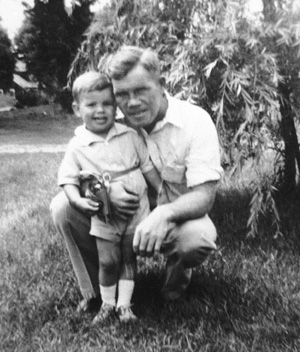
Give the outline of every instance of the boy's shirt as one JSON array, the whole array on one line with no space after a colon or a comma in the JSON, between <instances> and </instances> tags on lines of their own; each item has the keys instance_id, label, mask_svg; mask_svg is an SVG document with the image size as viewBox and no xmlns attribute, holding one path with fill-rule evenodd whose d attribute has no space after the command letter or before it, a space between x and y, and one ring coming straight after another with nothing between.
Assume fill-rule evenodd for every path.
<instances>
[{"instance_id":1,"label":"boy's shirt","mask_svg":"<svg viewBox=\"0 0 300 352\"><path fill-rule=\"evenodd\" d=\"M119 178L135 187L138 194L144 193L146 186L145 181L141 174L151 171L154 167L150 159L148 151L143 141L136 131L129 127L119 123L115 123L110 130L106 138L100 136L89 131L83 126L79 126L75 131L75 135L68 144L68 148L62 161L58 173L58 185L62 186L66 184L71 184L79 186L79 172L82 170L101 173L105 171L112 172L120 172L138 166L137 172L134 171L126 175Z\"/></svg>"}]
</instances>

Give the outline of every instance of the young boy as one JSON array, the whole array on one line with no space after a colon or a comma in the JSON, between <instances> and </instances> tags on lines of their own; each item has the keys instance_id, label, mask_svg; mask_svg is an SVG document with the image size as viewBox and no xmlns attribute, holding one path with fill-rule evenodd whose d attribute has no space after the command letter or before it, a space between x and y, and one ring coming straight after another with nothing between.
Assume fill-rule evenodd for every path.
<instances>
[{"instance_id":1,"label":"young boy","mask_svg":"<svg viewBox=\"0 0 300 352\"><path fill-rule=\"evenodd\" d=\"M111 318L116 310L118 316L121 322L129 322L137 319L130 307L136 272L136 260L132 246L133 234L138 223L148 215L149 207L145 178L158 192L161 186L161 180L149 157L148 151L142 140L134 130L115 121L116 105L111 83L106 76L95 72L87 72L77 78L74 83L72 92L74 100L73 105L74 113L83 120L84 125L77 128L74 136L69 143L67 150L59 169L58 176L58 183L63 189L71 205L83 212L92 214L90 235L96 236L96 240L99 259L99 275L100 291L103 303L98 313L93 320L93 324L106 321ZM112 213L109 221L104 221L103 217L94 215L99 209L99 202L81 195L80 188L80 173L88 171L93 174L109 175L110 182L122 182L130 185L139 196L140 200L140 206L136 214L130 221L126 222L115 217Z\"/></svg>"}]
</instances>

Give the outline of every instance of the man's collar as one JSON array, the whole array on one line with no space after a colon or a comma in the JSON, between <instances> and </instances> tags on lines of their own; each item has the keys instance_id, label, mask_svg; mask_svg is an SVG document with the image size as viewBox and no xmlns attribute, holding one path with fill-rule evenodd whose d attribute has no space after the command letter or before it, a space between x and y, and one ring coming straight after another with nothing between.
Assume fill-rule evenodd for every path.
<instances>
[{"instance_id":1,"label":"man's collar","mask_svg":"<svg viewBox=\"0 0 300 352\"><path fill-rule=\"evenodd\" d=\"M165 91L166 96L168 101L168 108L164 119L162 119L166 121L166 123L170 123L176 126L180 127L184 126L182 124L181 116L178 105L178 99L172 97Z\"/></svg>"},{"instance_id":2,"label":"man's collar","mask_svg":"<svg viewBox=\"0 0 300 352\"><path fill-rule=\"evenodd\" d=\"M168 123L178 127L182 127L182 122L180 113L178 105L178 99L171 97L165 90L166 97L168 102L168 106L165 117L160 121L158 121L152 131L153 132L154 132L161 129L162 127Z\"/></svg>"}]
</instances>

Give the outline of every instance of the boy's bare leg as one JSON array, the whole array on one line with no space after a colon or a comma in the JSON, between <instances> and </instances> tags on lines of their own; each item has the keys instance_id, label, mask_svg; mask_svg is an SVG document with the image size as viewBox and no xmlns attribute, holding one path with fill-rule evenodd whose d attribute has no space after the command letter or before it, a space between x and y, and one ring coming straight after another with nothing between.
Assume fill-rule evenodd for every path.
<instances>
[{"instance_id":1,"label":"boy's bare leg","mask_svg":"<svg viewBox=\"0 0 300 352\"><path fill-rule=\"evenodd\" d=\"M117 286L121 257L120 242L118 241L109 240L100 238L96 238L96 242L98 251L99 265L99 277L100 289L101 297L103 302L101 307L99 311L92 321L93 325L105 322L113 318L114 316L116 305ZM113 238L113 233L111 237Z\"/></svg>"},{"instance_id":2,"label":"boy's bare leg","mask_svg":"<svg viewBox=\"0 0 300 352\"><path fill-rule=\"evenodd\" d=\"M117 313L120 321L124 323L133 322L137 320L137 318L133 312L131 308L132 303L131 301L135 286L135 282L137 271L137 267L136 256L133 250L133 234L124 234L122 237L121 247L122 253L122 260L120 274L118 284L118 292Z\"/></svg>"}]
</instances>

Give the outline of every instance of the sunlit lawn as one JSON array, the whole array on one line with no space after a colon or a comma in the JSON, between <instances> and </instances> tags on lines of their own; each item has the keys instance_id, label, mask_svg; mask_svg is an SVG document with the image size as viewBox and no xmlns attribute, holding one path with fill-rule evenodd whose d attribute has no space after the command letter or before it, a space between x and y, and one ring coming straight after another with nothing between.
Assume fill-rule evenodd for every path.
<instances>
[{"instance_id":1,"label":"sunlit lawn","mask_svg":"<svg viewBox=\"0 0 300 352\"><path fill-rule=\"evenodd\" d=\"M24 108L24 118L19 117L15 119L11 118L2 118L0 113L0 145L15 145L34 144L38 145L43 144L64 144L70 139L73 134L74 128L82 122L77 118L72 115L61 112L57 115L55 119L50 119L43 115L42 108L39 115L35 115L31 116ZM18 113L21 114L22 110Z\"/></svg>"},{"instance_id":2,"label":"sunlit lawn","mask_svg":"<svg viewBox=\"0 0 300 352\"><path fill-rule=\"evenodd\" d=\"M212 216L217 225L219 234L218 249L201 268L195 270L190 288L184 300L171 304L165 303L160 296L160 288L163 280L162 261L139 261L139 271L133 309L139 318L139 323L134 326L123 326L117 323L96 327L89 326L93 315L77 316L75 311L80 295L63 241L55 231L49 213L49 202L58 190L56 183L56 171L63 154L0 154L0 294L0 351L176 351L264 351L300 351L300 280L299 231L299 222L285 221L284 238L274 238L269 220L262 220L260 235L253 239L246 237L246 228L248 193L237 186L228 186L221 188ZM289 214L284 214L284 219L290 219Z\"/></svg>"}]
</instances>

